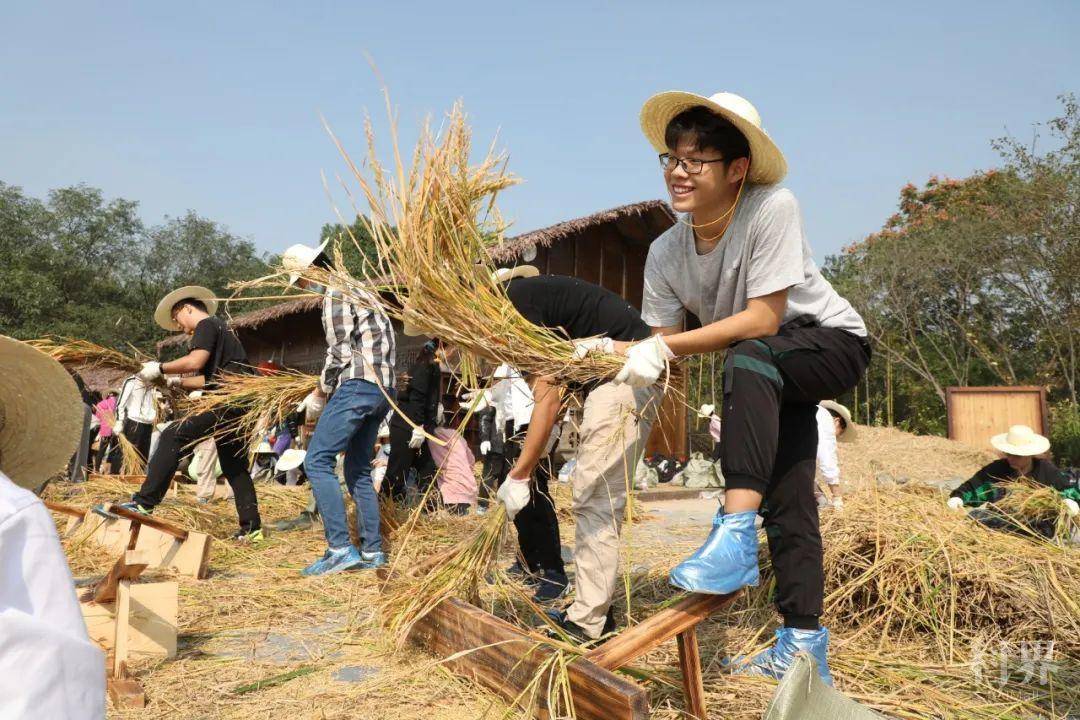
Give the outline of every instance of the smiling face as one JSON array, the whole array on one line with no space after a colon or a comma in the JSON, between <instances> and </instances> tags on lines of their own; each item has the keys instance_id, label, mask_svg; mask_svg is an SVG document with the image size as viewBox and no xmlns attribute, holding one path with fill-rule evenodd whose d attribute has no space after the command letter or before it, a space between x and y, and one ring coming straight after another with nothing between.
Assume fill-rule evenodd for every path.
<instances>
[{"instance_id":1,"label":"smiling face","mask_svg":"<svg viewBox=\"0 0 1080 720\"><path fill-rule=\"evenodd\" d=\"M691 213L696 222L706 222L720 216L730 208L736 197L749 167L749 146L747 140L738 129L724 118L704 107L694 107L676 115L669 123L665 132L665 142L668 148L667 162L661 159L666 184L673 208L678 212Z\"/></svg>"}]
</instances>

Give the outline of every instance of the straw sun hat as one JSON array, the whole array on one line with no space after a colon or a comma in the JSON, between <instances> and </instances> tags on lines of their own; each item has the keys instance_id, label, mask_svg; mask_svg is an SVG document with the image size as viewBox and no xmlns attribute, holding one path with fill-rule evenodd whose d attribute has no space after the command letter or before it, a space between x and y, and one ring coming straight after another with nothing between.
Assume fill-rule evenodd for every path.
<instances>
[{"instance_id":1,"label":"straw sun hat","mask_svg":"<svg viewBox=\"0 0 1080 720\"><path fill-rule=\"evenodd\" d=\"M35 489L64 468L76 450L82 434L84 407L75 382L61 364L33 347L6 336L0 336L0 470L21 487Z\"/></svg>"},{"instance_id":2,"label":"straw sun hat","mask_svg":"<svg viewBox=\"0 0 1080 720\"><path fill-rule=\"evenodd\" d=\"M286 449L277 461L275 467L275 471L280 472L285 472L299 467L303 464L306 457L306 451L301 449L293 448Z\"/></svg>"},{"instance_id":3,"label":"straw sun hat","mask_svg":"<svg viewBox=\"0 0 1080 720\"><path fill-rule=\"evenodd\" d=\"M1003 453L1016 456L1035 456L1040 455L1048 451L1051 443L1048 438L1038 434L1031 428L1025 425L1014 425L1009 428L1008 432L993 436L990 442L993 447Z\"/></svg>"},{"instance_id":4,"label":"straw sun hat","mask_svg":"<svg viewBox=\"0 0 1080 720\"><path fill-rule=\"evenodd\" d=\"M762 127L760 115L754 106L746 99L733 93L719 92L710 97L682 91L666 91L653 96L646 101L641 111L640 119L642 130L657 152L663 153L668 151L665 140L665 132L670 121L680 113L694 107L702 106L725 118L741 131L749 143L751 159L748 181L752 183L770 184L779 182L787 173L787 164L782 152Z\"/></svg>"},{"instance_id":5,"label":"straw sun hat","mask_svg":"<svg viewBox=\"0 0 1080 720\"><path fill-rule=\"evenodd\" d=\"M540 272L535 266L529 265L521 265L511 268L498 268L492 274L492 280L497 283L503 283L518 278L527 278L539 276ZM416 337L426 334L406 319L403 323L403 332L405 336ZM408 309L407 303L405 308Z\"/></svg>"},{"instance_id":6,"label":"straw sun hat","mask_svg":"<svg viewBox=\"0 0 1080 720\"><path fill-rule=\"evenodd\" d=\"M154 318L158 325L167 330L178 331L182 329L172 318L172 309L179 302L185 300L197 300L202 302L206 307L208 314L212 316L216 313L218 303L214 292L202 286L186 286L175 290L166 295L158 304L154 314Z\"/></svg>"},{"instance_id":7,"label":"straw sun hat","mask_svg":"<svg viewBox=\"0 0 1080 720\"><path fill-rule=\"evenodd\" d=\"M856 425L853 421L850 411L846 406L831 400L824 400L819 403L819 406L839 415L843 421L844 427L837 439L842 442L850 442L854 440L857 433L856 429Z\"/></svg>"}]
</instances>

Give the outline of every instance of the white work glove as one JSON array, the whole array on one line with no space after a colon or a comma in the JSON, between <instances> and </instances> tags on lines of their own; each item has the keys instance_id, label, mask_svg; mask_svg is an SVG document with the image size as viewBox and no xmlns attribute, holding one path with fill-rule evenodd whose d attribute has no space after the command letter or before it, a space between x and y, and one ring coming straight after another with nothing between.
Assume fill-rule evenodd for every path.
<instances>
[{"instance_id":1,"label":"white work glove","mask_svg":"<svg viewBox=\"0 0 1080 720\"><path fill-rule=\"evenodd\" d=\"M491 442L485 440L480 443L479 449L481 456L486 456L490 452L491 448Z\"/></svg>"},{"instance_id":2,"label":"white work glove","mask_svg":"<svg viewBox=\"0 0 1080 720\"><path fill-rule=\"evenodd\" d=\"M195 390L187 394L187 398L194 400L201 398L203 395L203 390Z\"/></svg>"},{"instance_id":3,"label":"white work glove","mask_svg":"<svg viewBox=\"0 0 1080 720\"><path fill-rule=\"evenodd\" d=\"M1075 517L1080 514L1080 505L1074 500L1067 498L1063 501L1070 517Z\"/></svg>"},{"instance_id":4,"label":"white work glove","mask_svg":"<svg viewBox=\"0 0 1080 720\"><path fill-rule=\"evenodd\" d=\"M414 427L409 441L407 446L411 449L419 449L423 444L426 439L424 431L422 427Z\"/></svg>"},{"instance_id":5,"label":"white work glove","mask_svg":"<svg viewBox=\"0 0 1080 720\"><path fill-rule=\"evenodd\" d=\"M443 405L440 402L437 406L436 419L436 425L443 426L445 417L445 410Z\"/></svg>"},{"instance_id":6,"label":"white work glove","mask_svg":"<svg viewBox=\"0 0 1080 720\"><path fill-rule=\"evenodd\" d=\"M612 338L602 337L573 341L574 349L574 358L578 360L585 358L590 353L614 353L614 344Z\"/></svg>"},{"instance_id":7,"label":"white work glove","mask_svg":"<svg viewBox=\"0 0 1080 720\"><path fill-rule=\"evenodd\" d=\"M947 502L947 507L952 510L957 511L962 511L964 507L964 503L962 499L958 497L951 497Z\"/></svg>"},{"instance_id":8,"label":"white work glove","mask_svg":"<svg viewBox=\"0 0 1080 720\"><path fill-rule=\"evenodd\" d=\"M297 411L302 410L305 414L305 423L309 424L315 421L321 414L325 408L326 404L326 397L313 389L297 407Z\"/></svg>"},{"instance_id":9,"label":"white work glove","mask_svg":"<svg viewBox=\"0 0 1080 720\"><path fill-rule=\"evenodd\" d=\"M664 370L667 362L675 357L660 335L654 335L649 338L633 345L627 351L627 359L623 367L613 380L617 384L626 383L632 387L646 387L656 382L659 377Z\"/></svg>"},{"instance_id":10,"label":"white work glove","mask_svg":"<svg viewBox=\"0 0 1080 720\"><path fill-rule=\"evenodd\" d=\"M531 496L528 479L520 480L508 476L498 490L497 497L505 506L508 516L511 520L529 503Z\"/></svg>"},{"instance_id":11,"label":"white work glove","mask_svg":"<svg viewBox=\"0 0 1080 720\"><path fill-rule=\"evenodd\" d=\"M166 378L166 387L171 388L178 388L182 386L182 378L178 376L170 376Z\"/></svg>"},{"instance_id":12,"label":"white work glove","mask_svg":"<svg viewBox=\"0 0 1080 720\"><path fill-rule=\"evenodd\" d=\"M461 398L467 405L471 406L472 412L476 413L481 412L492 405L492 398L490 390L471 390L464 393Z\"/></svg>"},{"instance_id":13,"label":"white work glove","mask_svg":"<svg viewBox=\"0 0 1080 720\"><path fill-rule=\"evenodd\" d=\"M162 376L161 367L161 363L154 361L144 362L140 370L136 373L136 377L144 383L153 383L159 380Z\"/></svg>"},{"instance_id":14,"label":"white work glove","mask_svg":"<svg viewBox=\"0 0 1080 720\"><path fill-rule=\"evenodd\" d=\"M842 510L844 506L843 499L842 497L835 497L832 501L833 507L838 510Z\"/></svg>"}]
</instances>

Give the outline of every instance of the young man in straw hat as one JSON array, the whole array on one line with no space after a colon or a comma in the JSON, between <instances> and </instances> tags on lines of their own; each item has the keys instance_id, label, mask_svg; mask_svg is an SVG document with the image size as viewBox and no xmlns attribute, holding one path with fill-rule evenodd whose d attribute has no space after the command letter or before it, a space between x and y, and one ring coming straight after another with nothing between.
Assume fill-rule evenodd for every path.
<instances>
[{"instance_id":1,"label":"young man in straw hat","mask_svg":"<svg viewBox=\"0 0 1080 720\"><path fill-rule=\"evenodd\" d=\"M84 407L74 381L59 363L31 346L0 335L0 577L0 717L68 720L105 717L105 655L90 641L75 594L73 580L51 516L32 490L41 487L52 477L61 473L81 440Z\"/></svg>"},{"instance_id":2,"label":"young man in straw hat","mask_svg":"<svg viewBox=\"0 0 1080 720\"><path fill-rule=\"evenodd\" d=\"M301 404L307 422L318 421L307 446L304 466L322 521L328 547L323 556L302 570L302 575L325 575L355 569L374 569L387 564L382 545L378 497L371 478L371 462L379 428L389 409L387 394L394 394L395 333L388 317L374 305L360 305L355 299L364 292L354 287L351 294L320 286L302 275L313 266L326 266L325 241L319 248L295 244L282 255L282 268L290 273L290 281L311 292L323 293L323 325L328 347L318 386ZM355 502L360 550L353 546L348 529L345 504L335 470L338 453L344 453L344 480Z\"/></svg>"},{"instance_id":3,"label":"young man in straw hat","mask_svg":"<svg viewBox=\"0 0 1080 720\"><path fill-rule=\"evenodd\" d=\"M202 439L213 436L221 467L233 491L240 527L233 539L243 542L258 542L263 538L255 488L248 469L246 440L234 425L242 411L231 406L201 413L167 425L161 432L154 451L148 461L146 478L140 489L125 506L138 512L149 513L164 499L185 448ZM165 381L168 386L190 391L214 388L220 373L246 373L251 371L243 346L224 320L215 316L217 303L213 292L204 287L188 286L169 293L158 304L154 317L159 326L169 331L182 331L191 336L188 354L169 363L147 362L136 376L145 383Z\"/></svg>"},{"instance_id":4,"label":"young man in straw hat","mask_svg":"<svg viewBox=\"0 0 1080 720\"><path fill-rule=\"evenodd\" d=\"M861 316L825 281L810 255L797 202L790 191L778 185L786 173L786 160L763 128L757 111L749 101L729 92L707 97L685 92L665 92L646 101L641 114L642 129L657 152L678 222L651 245L645 270L642 316L655 335L624 350L629 357L615 381L640 386L656 383L670 359L726 349L719 457L727 491L706 543L670 573L673 585L693 592L728 593L758 582L756 515L765 502L764 522L777 583L777 606L785 621L774 646L739 666L742 672L780 677L800 650L812 653L825 682L832 682L827 663L828 632L819 623L823 602L822 547L813 488L817 435L815 416L818 401L837 396L855 386L870 361L870 348ZM697 330L681 331L687 310L703 323Z\"/></svg>"},{"instance_id":5,"label":"young man in straw hat","mask_svg":"<svg viewBox=\"0 0 1080 720\"><path fill-rule=\"evenodd\" d=\"M1042 456L1050 449L1050 440L1025 425L1013 425L1006 432L992 437L989 443L1004 456L981 468L975 475L952 492L947 502L949 508L961 512L966 505L975 508L970 512L973 518L990 527L1001 529L1013 528L1016 524L991 507L979 508L986 503L992 503L1002 498L1006 492L997 484L1017 481L1024 477L1040 485L1056 488L1062 495L1069 515L1075 517L1080 514L1080 493L1067 476L1054 463ZM1047 537L1054 535L1054 522L1033 529Z\"/></svg>"}]
</instances>

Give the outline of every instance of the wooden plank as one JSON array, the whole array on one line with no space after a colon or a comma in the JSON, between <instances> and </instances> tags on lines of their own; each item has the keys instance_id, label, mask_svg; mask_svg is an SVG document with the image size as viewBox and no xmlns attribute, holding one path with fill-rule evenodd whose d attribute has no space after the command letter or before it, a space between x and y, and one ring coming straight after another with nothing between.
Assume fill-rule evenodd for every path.
<instances>
[{"instance_id":1,"label":"wooden plank","mask_svg":"<svg viewBox=\"0 0 1080 720\"><path fill-rule=\"evenodd\" d=\"M157 583L122 583L119 588L119 595L129 594L128 598L118 597L117 607L127 605L129 612L127 617L128 629L128 660L146 657L157 658L171 658L176 656L177 647L178 597L178 582L161 582Z\"/></svg>"},{"instance_id":2,"label":"wooden plank","mask_svg":"<svg viewBox=\"0 0 1080 720\"><path fill-rule=\"evenodd\" d=\"M166 522L146 515L123 508L116 504L113 504L108 507L108 511L121 517L140 524L144 526L153 528L161 532L172 536L180 540L186 539L189 531Z\"/></svg>"},{"instance_id":3,"label":"wooden plank","mask_svg":"<svg viewBox=\"0 0 1080 720\"><path fill-rule=\"evenodd\" d=\"M83 519L86 513L85 509L76 508L76 507L53 501L45 500L44 503L49 510L77 518Z\"/></svg>"},{"instance_id":4,"label":"wooden plank","mask_svg":"<svg viewBox=\"0 0 1080 720\"><path fill-rule=\"evenodd\" d=\"M113 643L113 665L111 675L114 679L124 679L126 672L126 662L128 658L130 649L130 626L128 622L119 621L115 623L116 632ZM127 587L124 593L118 597L116 604L116 618L126 618L130 616L131 595ZM129 586L131 581L124 581Z\"/></svg>"},{"instance_id":5,"label":"wooden plank","mask_svg":"<svg viewBox=\"0 0 1080 720\"><path fill-rule=\"evenodd\" d=\"M693 628L700 622L730 605L740 595L738 591L725 595L691 594L668 609L659 612L584 655L586 659L599 666L611 670L618 669L670 639Z\"/></svg>"},{"instance_id":6,"label":"wooden plank","mask_svg":"<svg viewBox=\"0 0 1080 720\"><path fill-rule=\"evenodd\" d=\"M1024 423L1043 435L1047 433L1045 388L1034 386L996 387L950 387L946 389L948 436L952 439L982 448L987 448L991 436L1006 431L1009 426Z\"/></svg>"},{"instance_id":7,"label":"wooden plank","mask_svg":"<svg viewBox=\"0 0 1080 720\"><path fill-rule=\"evenodd\" d=\"M410 637L416 643L437 657L446 658L462 653L459 657L446 661L445 666L482 684L513 702L535 677L539 666L553 652L548 645L508 623L460 600L452 599L442 603L417 623ZM649 716L648 694L645 689L584 659L577 659L567 667L576 716L581 720L643 720Z\"/></svg>"},{"instance_id":8,"label":"wooden plank","mask_svg":"<svg viewBox=\"0 0 1080 720\"><path fill-rule=\"evenodd\" d=\"M163 533L152 527L143 527L136 548L148 553L151 566L174 570L183 575L198 578L205 578L208 573L212 538L208 534L189 530L186 539L181 541L171 535Z\"/></svg>"},{"instance_id":9,"label":"wooden plank","mask_svg":"<svg viewBox=\"0 0 1080 720\"><path fill-rule=\"evenodd\" d=\"M682 674L686 711L690 716L699 720L707 720L707 710L705 702L698 639L695 627L677 634L680 670Z\"/></svg>"},{"instance_id":10,"label":"wooden plank","mask_svg":"<svg viewBox=\"0 0 1080 720\"><path fill-rule=\"evenodd\" d=\"M105 578L98 583L85 594L83 598L87 600L91 599L96 603L110 602L116 599L119 584L123 581L129 581L136 578L145 570L149 563L145 554L136 550L127 550L114 564Z\"/></svg>"},{"instance_id":11,"label":"wooden plank","mask_svg":"<svg viewBox=\"0 0 1080 720\"><path fill-rule=\"evenodd\" d=\"M138 682L129 678L120 679L108 677L107 686L108 695L114 706L119 709L139 709L144 708L146 703L144 690Z\"/></svg>"}]
</instances>

